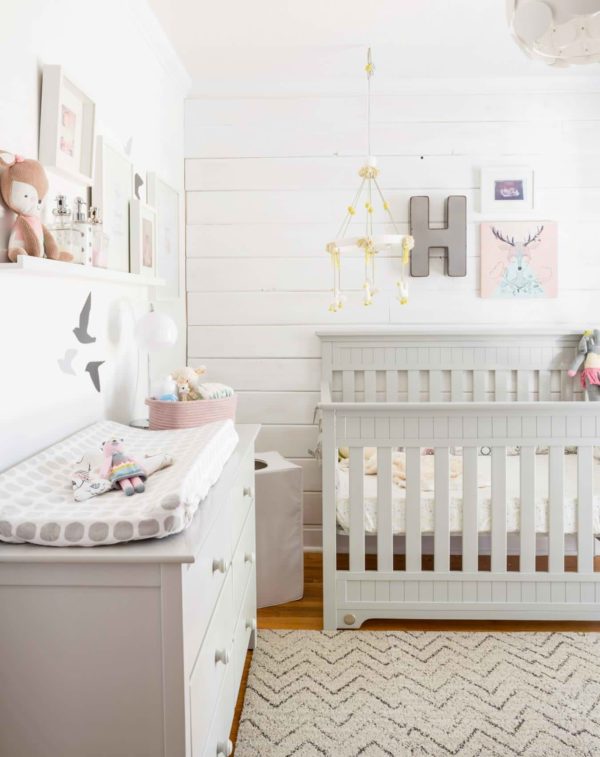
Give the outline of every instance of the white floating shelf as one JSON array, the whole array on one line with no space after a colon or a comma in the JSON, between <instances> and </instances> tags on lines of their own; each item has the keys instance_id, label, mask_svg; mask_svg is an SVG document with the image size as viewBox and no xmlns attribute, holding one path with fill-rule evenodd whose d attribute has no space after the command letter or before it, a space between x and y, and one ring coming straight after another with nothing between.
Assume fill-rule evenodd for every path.
<instances>
[{"instance_id":1,"label":"white floating shelf","mask_svg":"<svg viewBox=\"0 0 600 757\"><path fill-rule=\"evenodd\" d=\"M157 278L152 278L139 274L111 270L92 266L88 266L42 258L20 255L15 263L0 263L0 275L8 273L16 274L21 273L66 278L78 278L93 281L104 281L127 285L151 287L165 286L165 280Z\"/></svg>"}]
</instances>

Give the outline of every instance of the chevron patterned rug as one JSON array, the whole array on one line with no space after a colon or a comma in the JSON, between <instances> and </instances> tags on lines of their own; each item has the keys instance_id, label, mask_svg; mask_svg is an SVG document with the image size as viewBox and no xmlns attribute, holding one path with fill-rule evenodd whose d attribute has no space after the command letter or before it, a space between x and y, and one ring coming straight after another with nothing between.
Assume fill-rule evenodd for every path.
<instances>
[{"instance_id":1,"label":"chevron patterned rug","mask_svg":"<svg viewBox=\"0 0 600 757\"><path fill-rule=\"evenodd\" d=\"M489 757L497 755L559 756L600 755L600 634L552 633L480 633L261 631L251 667L235 753L236 757L370 757L414 755L452 755Z\"/></svg>"}]
</instances>

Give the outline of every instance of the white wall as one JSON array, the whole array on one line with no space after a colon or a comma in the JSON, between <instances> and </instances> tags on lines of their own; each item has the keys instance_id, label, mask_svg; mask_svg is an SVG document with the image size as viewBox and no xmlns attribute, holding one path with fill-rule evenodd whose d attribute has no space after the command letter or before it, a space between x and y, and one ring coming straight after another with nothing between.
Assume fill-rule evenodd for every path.
<instances>
[{"instance_id":1,"label":"white wall","mask_svg":"<svg viewBox=\"0 0 600 757\"><path fill-rule=\"evenodd\" d=\"M399 259L381 254L377 264L378 285L385 290L370 309L360 305L361 261L357 258L343 262L343 284L353 290L345 311L329 315L331 276L324 245L334 235L357 184L357 172L366 151L364 97L322 96L189 100L186 107L186 154L189 356L192 363L206 362L213 378L231 383L240 393L240 420L264 423L258 447L277 449L303 465L305 473L305 522L320 522L320 474L306 451L317 442L312 420L319 387L319 343L313 332L323 324L516 324L592 326L600 320L600 79L560 80L547 73L536 78L454 80L450 79L405 80L374 100L373 143L381 171L381 181L403 230L408 232L408 198L416 194L429 194L433 221L443 220L443 199L450 194L465 194L468 199L468 276L462 280L444 277L442 260L433 261L431 277L411 280L411 305L402 308L392 297ZM560 296L555 300L509 302L479 298L479 168L486 162L533 165L540 207L532 217L559 221Z\"/></svg>"},{"instance_id":2,"label":"white wall","mask_svg":"<svg viewBox=\"0 0 600 757\"><path fill-rule=\"evenodd\" d=\"M123 147L133 137L131 156L137 170L158 172L165 181L182 191L182 222L183 218L183 101L189 84L187 76L144 0L105 0L100 5L72 0L21 0L3 4L0 28L0 67L3 73L0 94L0 148L37 158L42 66L47 63L61 64L68 76L95 101L97 108L97 131ZM104 414L126 423L136 411L134 394L138 372L138 355L131 336L136 318L148 309L146 289L106 282L91 283L78 278L44 277L0 271L0 364L0 470ZM185 299L167 305L180 326L181 338L177 347L154 364L156 371L185 361ZM98 338L94 345L79 346L71 333L89 291L93 298L90 332ZM59 371L57 361L69 347L79 349L74 364L78 376L67 376ZM98 395L83 370L89 360L101 360L102 394ZM72 197L83 189L51 174L50 200L62 189ZM142 383L145 376L144 362L140 359Z\"/></svg>"}]
</instances>

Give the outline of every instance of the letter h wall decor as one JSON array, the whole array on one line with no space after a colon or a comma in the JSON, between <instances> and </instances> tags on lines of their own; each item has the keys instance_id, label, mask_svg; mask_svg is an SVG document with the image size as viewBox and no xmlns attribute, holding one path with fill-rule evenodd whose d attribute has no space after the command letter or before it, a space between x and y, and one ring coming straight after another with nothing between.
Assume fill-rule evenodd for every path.
<instances>
[{"instance_id":1,"label":"letter h wall decor","mask_svg":"<svg viewBox=\"0 0 600 757\"><path fill-rule=\"evenodd\" d=\"M411 275L415 277L426 277L430 274L429 256L431 248L444 248L447 252L446 274L452 277L466 277L467 260L466 249L466 196L449 196L446 201L445 227L440 229L430 228L429 211L429 196L412 196L410 200L410 214L411 234L414 238L415 242L411 255L410 268Z\"/></svg>"}]
</instances>

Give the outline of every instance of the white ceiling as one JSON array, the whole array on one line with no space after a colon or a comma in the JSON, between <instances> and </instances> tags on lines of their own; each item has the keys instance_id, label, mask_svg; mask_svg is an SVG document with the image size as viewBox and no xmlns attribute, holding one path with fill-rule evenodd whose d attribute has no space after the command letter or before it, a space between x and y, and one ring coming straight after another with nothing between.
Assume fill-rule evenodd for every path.
<instances>
[{"instance_id":1,"label":"white ceiling","mask_svg":"<svg viewBox=\"0 0 600 757\"><path fill-rule=\"evenodd\" d=\"M559 77L588 76L592 73L587 67L550 72L545 64L528 59L512 38L507 24L505 0L220 0L148 0L193 79L192 95L230 95L314 92L315 88L343 93L362 90L364 84L361 75L367 46L372 46L379 84L409 78L450 77L454 78L492 76L497 77L551 75Z\"/></svg>"}]
</instances>

